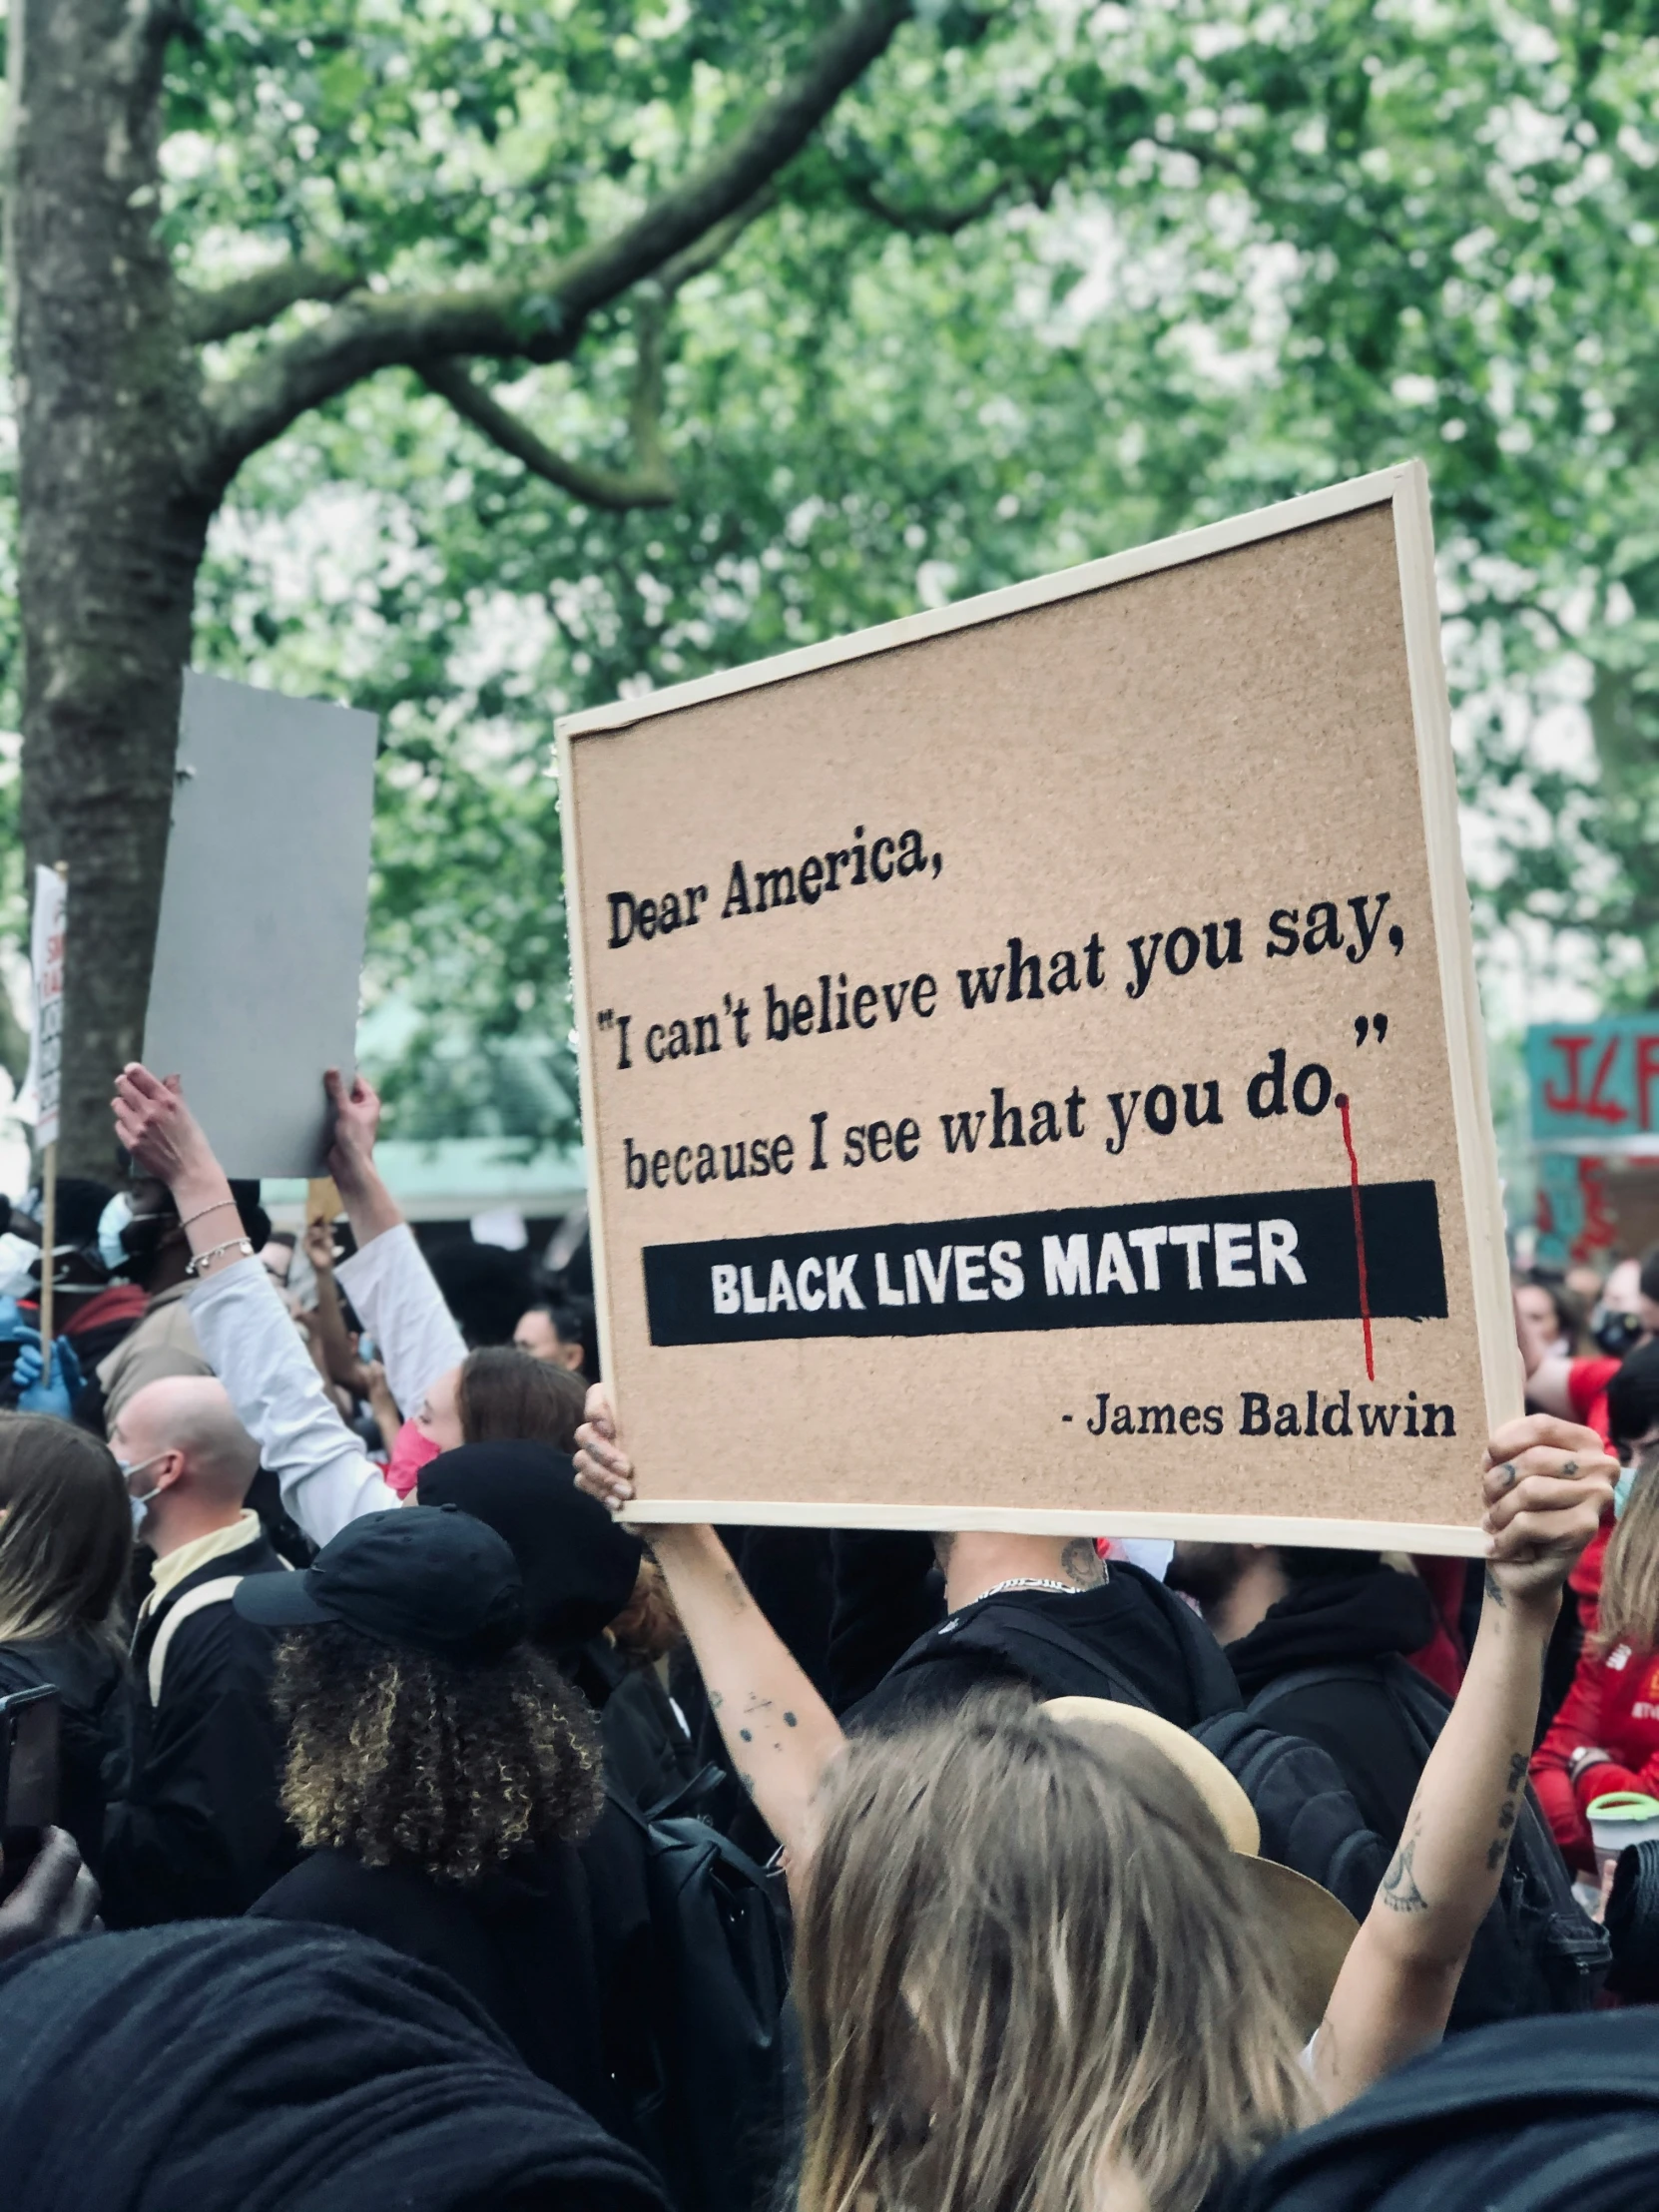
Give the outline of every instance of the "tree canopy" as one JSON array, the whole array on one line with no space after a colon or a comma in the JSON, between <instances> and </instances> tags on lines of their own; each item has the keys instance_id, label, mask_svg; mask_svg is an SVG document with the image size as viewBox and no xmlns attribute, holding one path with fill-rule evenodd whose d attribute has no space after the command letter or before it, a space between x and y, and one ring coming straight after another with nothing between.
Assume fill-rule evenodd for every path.
<instances>
[{"instance_id":1,"label":"tree canopy","mask_svg":"<svg viewBox=\"0 0 1659 2212\"><path fill-rule=\"evenodd\" d=\"M683 260L595 312L579 352L422 371L390 368L322 391L235 480L215 525L197 607L196 664L290 690L349 698L384 717L365 1044L410 1135L501 1131L530 1140L573 1128L556 789L550 773L554 713L889 617L1144 540L1419 452L1429 461L1454 679L1465 700L1465 791L1487 833L1474 852L1488 924L1523 913L1590 945L1609 990L1641 1002L1659 984L1655 276L1659 276L1659 9L1648 5L1259 3L928 6L846 92L789 166ZM525 272L575 263L729 140L758 83L807 66L838 12L733 5L203 4L169 50L159 220L216 375L268 348L265 382L239 405L284 405L284 378L316 379L324 332L416 288L441 313L522 313ZM1594 752L1553 749L1543 708L1582 696Z\"/></svg>"}]
</instances>

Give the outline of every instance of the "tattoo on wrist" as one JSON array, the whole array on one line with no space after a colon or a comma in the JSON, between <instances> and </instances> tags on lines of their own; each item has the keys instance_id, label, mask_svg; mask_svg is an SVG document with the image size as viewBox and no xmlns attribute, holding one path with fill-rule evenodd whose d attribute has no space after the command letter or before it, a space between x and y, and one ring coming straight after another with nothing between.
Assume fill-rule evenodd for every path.
<instances>
[{"instance_id":1,"label":"tattoo on wrist","mask_svg":"<svg viewBox=\"0 0 1659 2212\"><path fill-rule=\"evenodd\" d=\"M1484 1567L1483 1584L1485 1597L1498 1609L1506 1609L1508 1602L1507 1596L1490 1563Z\"/></svg>"}]
</instances>

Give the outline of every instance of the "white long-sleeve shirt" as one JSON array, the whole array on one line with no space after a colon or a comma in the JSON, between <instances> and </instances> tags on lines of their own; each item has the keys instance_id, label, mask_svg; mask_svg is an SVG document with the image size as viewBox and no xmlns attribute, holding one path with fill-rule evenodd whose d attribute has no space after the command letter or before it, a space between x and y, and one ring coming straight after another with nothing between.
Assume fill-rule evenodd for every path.
<instances>
[{"instance_id":1,"label":"white long-sleeve shirt","mask_svg":"<svg viewBox=\"0 0 1659 2212\"><path fill-rule=\"evenodd\" d=\"M356 1516L400 1503L328 1397L313 1364L262 1263L244 1259L189 1292L191 1312L204 1352L229 1392L242 1422L260 1445L263 1463L277 1474L283 1505L310 1541L320 1546ZM401 1223L371 1240L338 1269L338 1280L379 1349L392 1395L405 1415L414 1413L434 1381L466 1359L466 1347L410 1229Z\"/></svg>"},{"instance_id":2,"label":"white long-sleeve shirt","mask_svg":"<svg viewBox=\"0 0 1659 2212\"><path fill-rule=\"evenodd\" d=\"M240 1420L260 1446L262 1463L276 1473L284 1507L312 1543L321 1546L358 1515L397 1506L397 1499L329 1399L316 1369L264 1265L251 1257L213 1274L189 1293L191 1313L203 1351L228 1391Z\"/></svg>"},{"instance_id":3,"label":"white long-sleeve shirt","mask_svg":"<svg viewBox=\"0 0 1659 2212\"><path fill-rule=\"evenodd\" d=\"M413 1416L432 1383L466 1358L467 1349L409 1226L401 1223L370 1240L338 1268L337 1279L374 1342L384 1366L390 1392L405 1417Z\"/></svg>"}]
</instances>

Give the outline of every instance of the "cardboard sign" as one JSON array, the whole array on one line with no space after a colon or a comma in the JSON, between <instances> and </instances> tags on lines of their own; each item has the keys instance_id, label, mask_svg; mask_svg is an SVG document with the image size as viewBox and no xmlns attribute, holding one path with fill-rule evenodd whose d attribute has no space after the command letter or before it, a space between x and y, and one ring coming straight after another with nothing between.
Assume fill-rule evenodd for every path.
<instances>
[{"instance_id":1,"label":"cardboard sign","mask_svg":"<svg viewBox=\"0 0 1659 2212\"><path fill-rule=\"evenodd\" d=\"M34 1121L36 1146L43 1152L57 1141L59 1132L66 903L66 881L56 869L38 865L31 928L31 959L34 1020L22 1098Z\"/></svg>"},{"instance_id":2,"label":"cardboard sign","mask_svg":"<svg viewBox=\"0 0 1659 2212\"><path fill-rule=\"evenodd\" d=\"M1584 1022L1559 1022L1529 1026L1525 1039L1532 1137L1536 1145L1548 1151L1602 1155L1629 1152L1651 1155L1659 1151L1659 1014L1651 1012Z\"/></svg>"},{"instance_id":3,"label":"cardboard sign","mask_svg":"<svg viewBox=\"0 0 1659 2212\"><path fill-rule=\"evenodd\" d=\"M144 1043L144 1062L160 1075L181 1074L185 1093L228 1173L235 1177L311 1177L323 1172L329 1132L321 1076L328 1065L352 1069L366 914L377 720L373 715L329 704L296 700L187 671L185 675L175 799Z\"/></svg>"},{"instance_id":4,"label":"cardboard sign","mask_svg":"<svg viewBox=\"0 0 1659 2212\"><path fill-rule=\"evenodd\" d=\"M1424 473L1415 463L1133 553L567 722L561 733L567 868L605 1369L642 1485L638 1517L1208 1536L1475 1551L1481 1442L1521 1402L1461 865Z\"/></svg>"}]
</instances>

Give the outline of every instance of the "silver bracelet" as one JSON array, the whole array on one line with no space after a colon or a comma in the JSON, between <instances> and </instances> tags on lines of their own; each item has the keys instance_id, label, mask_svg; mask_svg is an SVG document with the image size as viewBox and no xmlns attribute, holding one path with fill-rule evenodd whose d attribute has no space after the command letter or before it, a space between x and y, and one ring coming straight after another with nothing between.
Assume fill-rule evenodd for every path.
<instances>
[{"instance_id":1,"label":"silver bracelet","mask_svg":"<svg viewBox=\"0 0 1659 2212\"><path fill-rule=\"evenodd\" d=\"M245 1256L253 1257L255 1249L251 1241L244 1237L227 1241L193 1257L186 1267L186 1275L200 1279L206 1266L229 1252L238 1251Z\"/></svg>"},{"instance_id":2,"label":"silver bracelet","mask_svg":"<svg viewBox=\"0 0 1659 2212\"><path fill-rule=\"evenodd\" d=\"M181 1221L180 1227L187 1230L196 1222L216 1211L236 1208L238 1202L232 1198L203 1209Z\"/></svg>"}]
</instances>

